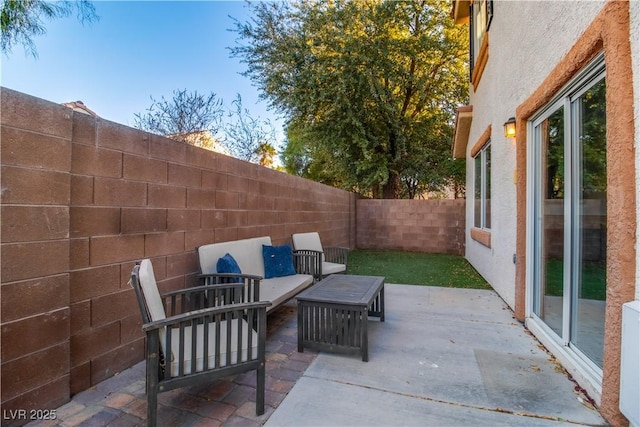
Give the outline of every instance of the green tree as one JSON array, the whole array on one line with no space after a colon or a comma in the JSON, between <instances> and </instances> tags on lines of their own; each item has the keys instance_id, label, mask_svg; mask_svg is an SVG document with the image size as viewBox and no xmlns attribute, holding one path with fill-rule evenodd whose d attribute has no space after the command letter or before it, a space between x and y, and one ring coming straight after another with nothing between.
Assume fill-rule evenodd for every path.
<instances>
[{"instance_id":1,"label":"green tree","mask_svg":"<svg viewBox=\"0 0 640 427\"><path fill-rule=\"evenodd\" d=\"M21 43L27 54L37 58L37 50L32 38L46 33L44 20L66 17L76 11L78 18L82 23L95 21L99 19L95 12L95 7L89 0L66 1L20 0L2 0L1 4L0 21L1 36L0 41L0 49L6 55L10 53L14 45Z\"/></svg>"},{"instance_id":2,"label":"green tree","mask_svg":"<svg viewBox=\"0 0 640 427\"><path fill-rule=\"evenodd\" d=\"M345 188L358 191L356 187L349 187L340 177L331 173L334 160L328 151L324 150L318 150L318 145L311 144L312 136L307 133L304 127L298 127L292 122L287 127L287 143L281 155L281 159L286 172L332 186Z\"/></svg>"},{"instance_id":3,"label":"green tree","mask_svg":"<svg viewBox=\"0 0 640 427\"><path fill-rule=\"evenodd\" d=\"M450 2L445 0L399 1L364 0L356 1L313 1L256 3L253 7L254 16L250 22L236 22L235 30L239 36L239 44L230 50L247 64L246 76L250 77L273 107L288 117L289 141L284 153L284 163L337 184L344 188L357 190L377 197L394 198L403 196L403 183L428 180L427 186L444 186L454 117L457 106L466 102L468 82L468 37L464 28L455 25L449 16Z\"/></svg>"}]
</instances>

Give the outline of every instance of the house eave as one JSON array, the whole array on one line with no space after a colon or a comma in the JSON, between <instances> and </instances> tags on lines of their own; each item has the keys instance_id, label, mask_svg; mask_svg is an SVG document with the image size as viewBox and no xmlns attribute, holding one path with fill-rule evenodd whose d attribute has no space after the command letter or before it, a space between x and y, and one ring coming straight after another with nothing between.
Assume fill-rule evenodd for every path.
<instances>
[{"instance_id":1,"label":"house eave","mask_svg":"<svg viewBox=\"0 0 640 427\"><path fill-rule=\"evenodd\" d=\"M451 16L454 20L456 24L463 24L469 22L469 12L470 0L453 0L452 5Z\"/></svg>"},{"instance_id":2,"label":"house eave","mask_svg":"<svg viewBox=\"0 0 640 427\"><path fill-rule=\"evenodd\" d=\"M452 148L452 154L454 158L465 158L468 142L473 113L473 108L470 104L466 106L460 106L457 111Z\"/></svg>"}]
</instances>

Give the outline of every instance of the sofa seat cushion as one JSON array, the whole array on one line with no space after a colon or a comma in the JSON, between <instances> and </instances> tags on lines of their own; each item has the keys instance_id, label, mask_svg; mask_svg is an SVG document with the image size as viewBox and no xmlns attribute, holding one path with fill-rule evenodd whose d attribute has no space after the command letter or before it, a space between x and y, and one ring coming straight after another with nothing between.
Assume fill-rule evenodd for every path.
<instances>
[{"instance_id":1,"label":"sofa seat cushion","mask_svg":"<svg viewBox=\"0 0 640 427\"><path fill-rule=\"evenodd\" d=\"M257 358L258 352L257 348L258 342L257 334L244 319L233 319L232 321L220 321L220 349L219 366L223 367L231 364L235 364ZM171 329L171 377L179 376L180 329ZM192 327L184 327L184 375L192 374L192 340L193 336ZM196 372L204 371L204 325L198 324L196 331ZM217 359L215 352L216 348L216 323L210 323L208 330L208 361L209 367L215 366ZM240 324L242 332L242 341L238 344L238 328ZM249 333L251 333L251 352L248 352ZM227 353L227 339L231 339L230 346L230 353ZM228 329L231 330L228 336Z\"/></svg>"},{"instance_id":2,"label":"sofa seat cushion","mask_svg":"<svg viewBox=\"0 0 640 427\"><path fill-rule=\"evenodd\" d=\"M311 275L296 274L296 275L287 276L268 279L263 279L260 284L260 300L272 302L272 306L267 308L267 312L292 298L297 294L309 286L313 283L313 276Z\"/></svg>"},{"instance_id":3,"label":"sofa seat cushion","mask_svg":"<svg viewBox=\"0 0 640 427\"><path fill-rule=\"evenodd\" d=\"M346 265L337 263L329 262L326 261L322 263L322 274L325 275L333 274L342 272L346 271Z\"/></svg>"}]
</instances>

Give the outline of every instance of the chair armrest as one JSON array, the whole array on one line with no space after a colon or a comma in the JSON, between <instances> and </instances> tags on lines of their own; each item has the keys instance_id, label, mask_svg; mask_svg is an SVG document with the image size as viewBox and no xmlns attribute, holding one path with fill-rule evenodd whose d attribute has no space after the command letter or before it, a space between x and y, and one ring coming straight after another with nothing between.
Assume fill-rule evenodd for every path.
<instances>
[{"instance_id":1,"label":"chair armrest","mask_svg":"<svg viewBox=\"0 0 640 427\"><path fill-rule=\"evenodd\" d=\"M243 287L243 283L224 283L220 284L201 286L197 286L168 292L161 295L162 299L163 298L171 297L175 295L178 296L182 295L187 296L194 294L203 293L213 288L222 290L223 289L238 289Z\"/></svg>"},{"instance_id":2,"label":"chair armrest","mask_svg":"<svg viewBox=\"0 0 640 427\"><path fill-rule=\"evenodd\" d=\"M210 274L201 274L197 276L205 286L234 283L232 284L243 284L245 290L245 294L242 299L243 302L255 302L260 300L260 295L259 291L260 283L263 277L255 275L246 274L224 273L214 273Z\"/></svg>"},{"instance_id":3,"label":"chair armrest","mask_svg":"<svg viewBox=\"0 0 640 427\"><path fill-rule=\"evenodd\" d=\"M253 309L259 311L264 310L266 314L266 308L273 304L268 301L255 302L235 304L230 304L222 306L212 307L197 310L172 316L164 319L151 322L142 325L142 330L148 332L161 329L161 328L187 322L194 323L198 323L208 317L213 317L218 315L223 316L230 313L239 312Z\"/></svg>"},{"instance_id":4,"label":"chair armrest","mask_svg":"<svg viewBox=\"0 0 640 427\"><path fill-rule=\"evenodd\" d=\"M341 264L347 265L348 259L348 255L350 251L347 247L324 247L325 259L326 261Z\"/></svg>"},{"instance_id":5,"label":"chair armrest","mask_svg":"<svg viewBox=\"0 0 640 427\"><path fill-rule=\"evenodd\" d=\"M308 274L313 275L315 280L322 280L322 251L308 250L304 250L294 250L293 253L295 270L299 274Z\"/></svg>"}]
</instances>

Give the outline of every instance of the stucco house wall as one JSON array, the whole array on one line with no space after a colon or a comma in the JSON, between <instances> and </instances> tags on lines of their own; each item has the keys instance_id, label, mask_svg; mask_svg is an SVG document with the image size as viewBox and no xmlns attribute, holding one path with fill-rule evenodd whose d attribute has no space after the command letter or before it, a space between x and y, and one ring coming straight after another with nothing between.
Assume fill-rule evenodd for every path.
<instances>
[{"instance_id":1,"label":"stucco house wall","mask_svg":"<svg viewBox=\"0 0 640 427\"><path fill-rule=\"evenodd\" d=\"M466 212L466 257L469 261L511 307L515 309L515 272L514 255L516 251L516 175L523 172L516 171L516 145L513 139L504 137L502 124L515 115L516 107L537 88L554 67L566 54L581 34L602 8L605 1L580 2L580 13L574 13L576 6L571 2L524 2L494 1L494 12L489 34L489 59L477 87L470 92L470 103L473 107L473 116L467 149L467 190L468 200ZM489 125L491 126L491 196L491 249L471 238L474 215L473 195L474 181L474 165L470 158L472 148ZM524 23L522 17L526 17L527 31L518 31Z\"/></svg>"},{"instance_id":2,"label":"stucco house wall","mask_svg":"<svg viewBox=\"0 0 640 427\"><path fill-rule=\"evenodd\" d=\"M627 426L629 422L619 409L621 379L633 374L622 370L621 356L630 346L622 341L622 306L634 300L640 300L640 259L637 248L640 213L640 155L637 148L640 137L640 1L616 1L562 2L558 1L514 2L495 0L490 2L493 14L486 38L488 42L487 55L483 57L484 43L479 51L471 84L470 105L459 108L453 147L454 156L467 158L466 257L514 310L516 318L522 321L596 402L602 415L613 425ZM535 315L532 300L535 285L533 239L532 195L536 184L528 174L532 166L533 147L527 127L538 112L563 91L601 52L606 75L607 222L606 227L606 295L603 324L603 361L600 369L588 364L565 340L572 339L566 323L562 338L541 326ZM474 155L490 133L491 143L491 230L474 229ZM470 1L455 0L451 15L461 24L468 18ZM502 126L511 116L516 118L517 134L514 139L504 138ZM555 224L550 219L544 226Z\"/></svg>"}]
</instances>

